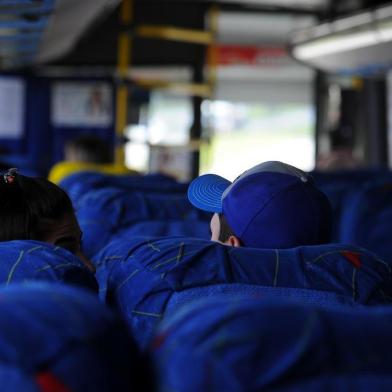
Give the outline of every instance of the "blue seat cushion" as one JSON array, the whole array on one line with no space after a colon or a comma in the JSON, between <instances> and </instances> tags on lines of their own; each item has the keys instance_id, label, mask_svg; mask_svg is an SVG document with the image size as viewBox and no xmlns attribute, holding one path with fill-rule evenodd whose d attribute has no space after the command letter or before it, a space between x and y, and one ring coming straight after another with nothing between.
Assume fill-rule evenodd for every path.
<instances>
[{"instance_id":1,"label":"blue seat cushion","mask_svg":"<svg viewBox=\"0 0 392 392\"><path fill-rule=\"evenodd\" d=\"M210 241L180 237L161 239L136 238L114 241L93 259L96 265L101 297L120 311L137 341L142 347L146 347L154 329L164 315L168 307L176 303L188 302L193 299L197 300L206 295L207 291L201 292L203 288L211 287L211 295L228 292L227 285L237 284L241 295L241 286L257 286L257 296L282 296L299 297L308 302L321 303L331 302L339 305L372 304L389 303L392 297L391 274L391 267L371 253L360 248L338 244L302 247L281 250L275 249L234 248Z\"/></svg>"},{"instance_id":2,"label":"blue seat cushion","mask_svg":"<svg viewBox=\"0 0 392 392\"><path fill-rule=\"evenodd\" d=\"M391 307L362 307L350 308L322 307L284 301L263 301L245 296L230 299L220 298L210 299L189 305L166 317L162 323L152 345L160 390L213 391L239 391L272 390L276 391L355 390L387 390L392 388L392 363L390 359L392 312Z\"/></svg>"},{"instance_id":3,"label":"blue seat cushion","mask_svg":"<svg viewBox=\"0 0 392 392\"><path fill-rule=\"evenodd\" d=\"M103 247L110 242L113 236L117 236L121 231L129 229L134 225L142 221L151 220L162 220L201 221L208 222L211 216L193 207L189 202L185 195L150 194L139 192L130 192L126 190L111 188L106 188L90 192L80 199L76 206L77 217L82 230L84 232L83 245L83 250L88 257L92 257Z\"/></svg>"},{"instance_id":4,"label":"blue seat cushion","mask_svg":"<svg viewBox=\"0 0 392 392\"><path fill-rule=\"evenodd\" d=\"M130 227L121 231L119 234L125 242L128 238L137 237L168 237L173 236L194 237L204 239L210 239L210 223L202 219L202 221L198 220L148 220L136 223Z\"/></svg>"},{"instance_id":5,"label":"blue seat cushion","mask_svg":"<svg viewBox=\"0 0 392 392\"><path fill-rule=\"evenodd\" d=\"M316 184L328 197L331 203L333 210L333 220L332 241L341 242L345 242L344 235L341 230L344 224L344 216L347 206L350 206L352 196L361 191L364 186L382 181L392 181L392 172L384 169L364 169L360 170L350 170L335 172L313 172L312 175Z\"/></svg>"},{"instance_id":6,"label":"blue seat cushion","mask_svg":"<svg viewBox=\"0 0 392 392\"><path fill-rule=\"evenodd\" d=\"M123 325L112 312L108 309L93 295L87 291L72 287L39 282L27 285L15 284L0 289L0 383L2 391L91 391L129 391L139 383L139 355L134 344L130 339Z\"/></svg>"},{"instance_id":7,"label":"blue seat cushion","mask_svg":"<svg viewBox=\"0 0 392 392\"><path fill-rule=\"evenodd\" d=\"M70 175L63 179L59 184L69 195L74 203L75 203L88 192L92 190L102 189L110 187L130 191L141 191L151 193L180 193L185 194L187 189L187 184L178 183L175 179L161 174L135 175L111 175L89 171L82 171Z\"/></svg>"},{"instance_id":8,"label":"blue seat cushion","mask_svg":"<svg viewBox=\"0 0 392 392\"><path fill-rule=\"evenodd\" d=\"M84 265L77 257L61 247L57 247L43 242L28 240L15 240L17 241L0 242L0 285L8 285L15 282L20 282L27 283L31 281L48 281L78 285L92 290L97 292L98 287L95 277Z\"/></svg>"},{"instance_id":9,"label":"blue seat cushion","mask_svg":"<svg viewBox=\"0 0 392 392\"><path fill-rule=\"evenodd\" d=\"M392 181L368 184L349 198L342 216L340 233L342 241L365 247L377 253L387 262L392 265L392 243L391 239L392 225Z\"/></svg>"}]
</instances>

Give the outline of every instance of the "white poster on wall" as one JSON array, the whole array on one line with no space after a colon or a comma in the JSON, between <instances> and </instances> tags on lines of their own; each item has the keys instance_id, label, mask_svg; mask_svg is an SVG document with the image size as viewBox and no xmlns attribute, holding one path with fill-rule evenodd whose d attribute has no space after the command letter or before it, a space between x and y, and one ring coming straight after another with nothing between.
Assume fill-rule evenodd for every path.
<instances>
[{"instance_id":1,"label":"white poster on wall","mask_svg":"<svg viewBox=\"0 0 392 392\"><path fill-rule=\"evenodd\" d=\"M0 78L0 138L18 139L23 135L24 131L25 98L25 84L23 80L18 78Z\"/></svg>"},{"instance_id":2,"label":"white poster on wall","mask_svg":"<svg viewBox=\"0 0 392 392\"><path fill-rule=\"evenodd\" d=\"M109 83L99 82L58 82L53 84L52 89L51 112L51 118L52 124L56 126L79 127L107 127L111 125L113 120L112 95L112 88Z\"/></svg>"},{"instance_id":3,"label":"white poster on wall","mask_svg":"<svg viewBox=\"0 0 392 392\"><path fill-rule=\"evenodd\" d=\"M180 181L188 181L191 179L192 159L192 153L194 150L188 146L176 146L152 145L150 148L149 173L159 173L168 175L173 177Z\"/></svg>"}]
</instances>

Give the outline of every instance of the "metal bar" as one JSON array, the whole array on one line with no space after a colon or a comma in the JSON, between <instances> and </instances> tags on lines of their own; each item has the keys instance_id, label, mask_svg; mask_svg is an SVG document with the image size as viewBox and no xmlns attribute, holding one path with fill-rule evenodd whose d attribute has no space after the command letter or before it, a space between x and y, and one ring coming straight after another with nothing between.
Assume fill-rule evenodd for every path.
<instances>
[{"instance_id":1,"label":"metal bar","mask_svg":"<svg viewBox=\"0 0 392 392\"><path fill-rule=\"evenodd\" d=\"M213 5L209 10L207 15L208 25L210 31L213 36L213 40L209 46L207 50L208 79L208 82L211 87L211 91L215 87L217 78L218 55L217 54L216 38L218 30L218 19L220 12L219 6Z\"/></svg>"},{"instance_id":2,"label":"metal bar","mask_svg":"<svg viewBox=\"0 0 392 392\"><path fill-rule=\"evenodd\" d=\"M202 2L209 6L218 5L222 11L226 12L251 13L253 14L258 13L262 14L269 13L274 13L294 15L302 15L323 16L325 12L324 8L318 9L309 9L298 7L281 6L260 4L260 5L251 4L247 4L241 1L235 2L229 1L231 2L215 1L206 1ZM183 0L179 1L167 0L161 0L160 4L164 5L167 4L174 8L176 3L183 4ZM143 4L156 4L156 0L143 0ZM189 1L189 3L201 3L201 1Z\"/></svg>"},{"instance_id":3,"label":"metal bar","mask_svg":"<svg viewBox=\"0 0 392 392\"><path fill-rule=\"evenodd\" d=\"M150 89L160 89L183 95L196 96L206 98L210 97L212 93L212 90L210 85L206 83L192 83L172 82L163 80L143 79L137 79L133 82L143 88Z\"/></svg>"},{"instance_id":4,"label":"metal bar","mask_svg":"<svg viewBox=\"0 0 392 392\"><path fill-rule=\"evenodd\" d=\"M42 31L46 28L48 20L47 18L42 18L34 21L18 20L6 20L2 21L0 20L0 34L4 34L1 30L6 29L11 29L27 31Z\"/></svg>"},{"instance_id":5,"label":"metal bar","mask_svg":"<svg viewBox=\"0 0 392 392\"><path fill-rule=\"evenodd\" d=\"M9 35L1 35L0 33L0 41L7 42L24 42L29 41L27 42L34 41L39 41L41 37L41 33L33 32L35 33L26 34L20 33L18 32L17 34Z\"/></svg>"},{"instance_id":6,"label":"metal bar","mask_svg":"<svg viewBox=\"0 0 392 392\"><path fill-rule=\"evenodd\" d=\"M193 123L190 129L190 142L199 142L202 136L203 127L202 124L202 113L201 108L203 101L203 97L199 96L192 96L193 116ZM201 47L196 49L199 51L198 61L194 65L193 79L193 83L200 84L204 83L204 69L206 53L206 47ZM192 162L191 175L193 179L199 175L200 167L200 151L199 149L192 152Z\"/></svg>"},{"instance_id":7,"label":"metal bar","mask_svg":"<svg viewBox=\"0 0 392 392\"><path fill-rule=\"evenodd\" d=\"M0 53L13 53L23 51L36 52L38 46L38 42L8 42L8 43L0 45Z\"/></svg>"},{"instance_id":8,"label":"metal bar","mask_svg":"<svg viewBox=\"0 0 392 392\"><path fill-rule=\"evenodd\" d=\"M127 125L128 99L129 97L128 87L125 83L117 86L116 93L116 138L115 163L120 165L124 164L125 158L125 150L122 141L124 134L124 130ZM117 73L121 78L125 78L131 63L131 49L132 41L130 36L125 32L121 32L118 37L117 68ZM120 23L125 27L132 23L133 15L133 0L122 0L120 11Z\"/></svg>"},{"instance_id":9,"label":"metal bar","mask_svg":"<svg viewBox=\"0 0 392 392\"><path fill-rule=\"evenodd\" d=\"M364 110L366 114L366 130L367 142L365 148L365 153L368 163L373 166L388 167L388 115L387 92L387 85L385 77L381 79L369 79L364 82L364 89L365 105Z\"/></svg>"},{"instance_id":10,"label":"metal bar","mask_svg":"<svg viewBox=\"0 0 392 392\"><path fill-rule=\"evenodd\" d=\"M313 85L314 87L314 100L315 112L316 116L315 121L314 140L315 146L315 162L317 162L318 157L320 153L320 145L321 139L325 131L326 115L327 105L326 98L327 100L326 81L326 74L320 71L316 71Z\"/></svg>"},{"instance_id":11,"label":"metal bar","mask_svg":"<svg viewBox=\"0 0 392 392\"><path fill-rule=\"evenodd\" d=\"M199 30L195 29L179 28L174 26L164 25L141 25L136 27L135 32L139 37L146 38L160 39L177 41L197 44L208 45L213 42L213 36L211 32L207 31Z\"/></svg>"},{"instance_id":12,"label":"metal bar","mask_svg":"<svg viewBox=\"0 0 392 392\"><path fill-rule=\"evenodd\" d=\"M259 13L263 14L270 13L274 13L294 15L305 15L318 16L324 14L324 10L314 10L299 8L294 8L278 6L272 6L263 5L257 6L253 5L249 5L241 3L223 3L219 5L222 12L230 12L253 13L251 14Z\"/></svg>"},{"instance_id":13,"label":"metal bar","mask_svg":"<svg viewBox=\"0 0 392 392\"><path fill-rule=\"evenodd\" d=\"M2 1L0 4L0 12L4 14L29 15L37 15L46 14L52 12L54 8L54 4L55 0L43 0L40 4L36 1L27 1L10 0L6 1Z\"/></svg>"}]
</instances>

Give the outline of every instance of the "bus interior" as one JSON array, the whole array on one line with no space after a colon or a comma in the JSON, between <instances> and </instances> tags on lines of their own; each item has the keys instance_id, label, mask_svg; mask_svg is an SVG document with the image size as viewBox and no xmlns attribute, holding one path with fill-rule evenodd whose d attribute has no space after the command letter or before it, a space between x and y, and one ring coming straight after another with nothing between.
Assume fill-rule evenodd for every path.
<instances>
[{"instance_id":1,"label":"bus interior","mask_svg":"<svg viewBox=\"0 0 392 392\"><path fill-rule=\"evenodd\" d=\"M18 212L29 208L28 225L42 218L29 203L34 193L21 185L22 201L6 192L21 178L44 178L66 192L70 199L82 241L78 251L34 235L0 237L0 308L0 391L76 392L81 391L346 391L392 391L392 367L389 361L392 289L392 1L382 0L0 0L0 201L0 218L6 234L10 221L20 224ZM212 213L223 214L228 193L247 170L263 162L283 162L307 173L305 178L327 196L331 207L331 235L328 243L299 243L294 246L246 246L239 236L239 242L210 241L214 236ZM191 182L211 173L224 178L219 210L200 209L192 200ZM296 200L288 198L288 207L260 231L280 232L278 221L294 219L298 229L309 218L294 214ZM249 193L239 211L244 217L253 200ZM309 214L321 225L313 204L308 202ZM52 214L43 231L53 234Z\"/></svg>"}]
</instances>

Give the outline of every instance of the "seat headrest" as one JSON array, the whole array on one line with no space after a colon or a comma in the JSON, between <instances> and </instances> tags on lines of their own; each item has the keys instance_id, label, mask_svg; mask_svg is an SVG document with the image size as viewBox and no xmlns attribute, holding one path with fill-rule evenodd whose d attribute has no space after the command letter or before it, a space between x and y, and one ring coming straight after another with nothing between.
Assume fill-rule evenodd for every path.
<instances>
[{"instance_id":1,"label":"seat headrest","mask_svg":"<svg viewBox=\"0 0 392 392\"><path fill-rule=\"evenodd\" d=\"M195 303L166 318L161 324L153 344L158 383L168 390L185 390L190 391L211 390L215 391L234 390L315 390L320 387L324 390L328 387L349 390L366 390L364 386L370 386L370 381L379 378L377 385L392 388L392 367L389 350L392 340L390 330L392 311L389 307L371 308L350 308L318 307L279 301L266 302L246 297L229 300L212 299Z\"/></svg>"}]
</instances>

